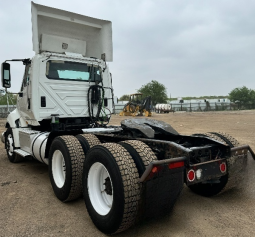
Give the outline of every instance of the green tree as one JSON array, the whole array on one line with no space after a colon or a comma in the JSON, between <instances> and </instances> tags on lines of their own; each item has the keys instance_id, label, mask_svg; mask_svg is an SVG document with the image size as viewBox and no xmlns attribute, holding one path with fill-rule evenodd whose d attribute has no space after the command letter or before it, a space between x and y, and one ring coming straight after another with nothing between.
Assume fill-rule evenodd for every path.
<instances>
[{"instance_id":1,"label":"green tree","mask_svg":"<svg viewBox=\"0 0 255 237\"><path fill-rule=\"evenodd\" d=\"M16 105L17 101L17 95L15 94L8 93L8 97L9 105ZM0 105L7 105L7 94L0 94Z\"/></svg>"},{"instance_id":2,"label":"green tree","mask_svg":"<svg viewBox=\"0 0 255 237\"><path fill-rule=\"evenodd\" d=\"M143 97L151 96L152 101L153 105L157 104L158 103L167 103L167 99L166 87L162 84L157 81L153 80L152 81L146 84L147 85L142 85L142 86L138 91L138 92L143 94Z\"/></svg>"},{"instance_id":3,"label":"green tree","mask_svg":"<svg viewBox=\"0 0 255 237\"><path fill-rule=\"evenodd\" d=\"M130 96L126 94L124 95L122 95L119 99L119 101L129 101Z\"/></svg>"},{"instance_id":4,"label":"green tree","mask_svg":"<svg viewBox=\"0 0 255 237\"><path fill-rule=\"evenodd\" d=\"M255 103L255 91L251 89L249 89L245 86L242 87L233 89L229 94L229 99L233 102L238 101L242 104L248 104Z\"/></svg>"}]
</instances>

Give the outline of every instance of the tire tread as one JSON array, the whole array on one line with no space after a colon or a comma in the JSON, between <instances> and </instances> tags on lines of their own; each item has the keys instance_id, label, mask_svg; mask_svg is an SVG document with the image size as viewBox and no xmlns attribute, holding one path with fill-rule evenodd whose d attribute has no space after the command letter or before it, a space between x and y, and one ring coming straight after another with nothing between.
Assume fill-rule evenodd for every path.
<instances>
[{"instance_id":1,"label":"tire tread","mask_svg":"<svg viewBox=\"0 0 255 237\"><path fill-rule=\"evenodd\" d=\"M92 134L86 133L88 134L80 134L76 137L80 136L83 137L83 141L85 139L89 146L89 149L96 145L101 144L100 140L93 134Z\"/></svg>"},{"instance_id":2,"label":"tire tread","mask_svg":"<svg viewBox=\"0 0 255 237\"><path fill-rule=\"evenodd\" d=\"M78 198L82 195L82 179L83 163L85 158L82 147L81 146L78 140L78 139L73 136L69 135L66 135L58 137L65 143L67 148L70 155L71 162L72 166L72 179L70 192L68 196L64 201L65 202L66 202L77 199Z\"/></svg>"},{"instance_id":3,"label":"tire tread","mask_svg":"<svg viewBox=\"0 0 255 237\"><path fill-rule=\"evenodd\" d=\"M146 168L152 161L156 161L157 159L156 155L154 153L148 145L141 141L137 140L128 140L121 142L124 143L129 144L131 146L136 150L142 160L145 167Z\"/></svg>"},{"instance_id":4,"label":"tire tread","mask_svg":"<svg viewBox=\"0 0 255 237\"><path fill-rule=\"evenodd\" d=\"M121 224L118 229L114 234L121 232L127 229L135 223L136 217L138 210L138 204L140 197L140 190L138 181L139 177L138 171L132 158L125 148L118 144L114 143L105 143L100 145L104 146L109 151L114 158L120 170L121 175L123 184L124 193L125 201L123 217Z\"/></svg>"}]
</instances>

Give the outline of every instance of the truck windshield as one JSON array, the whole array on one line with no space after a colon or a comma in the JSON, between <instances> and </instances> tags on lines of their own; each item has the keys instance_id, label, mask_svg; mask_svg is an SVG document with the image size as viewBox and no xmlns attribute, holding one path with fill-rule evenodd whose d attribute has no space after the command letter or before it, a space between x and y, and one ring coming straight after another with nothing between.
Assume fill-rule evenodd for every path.
<instances>
[{"instance_id":1,"label":"truck windshield","mask_svg":"<svg viewBox=\"0 0 255 237\"><path fill-rule=\"evenodd\" d=\"M85 63L80 63L67 61L55 60L49 60L46 65L46 77L50 79L65 80L89 81L95 81L95 74L100 75L100 71L98 66L93 65L89 65Z\"/></svg>"}]
</instances>

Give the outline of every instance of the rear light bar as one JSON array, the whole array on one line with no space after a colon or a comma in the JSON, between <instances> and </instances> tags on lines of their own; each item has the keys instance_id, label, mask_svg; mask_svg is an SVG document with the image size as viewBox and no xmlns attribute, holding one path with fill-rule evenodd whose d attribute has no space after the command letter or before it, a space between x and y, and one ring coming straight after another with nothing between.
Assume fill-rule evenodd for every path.
<instances>
[{"instance_id":1,"label":"rear light bar","mask_svg":"<svg viewBox=\"0 0 255 237\"><path fill-rule=\"evenodd\" d=\"M179 161L181 162L177 162L171 163L168 165L169 169L173 169L183 167L184 165L184 161Z\"/></svg>"},{"instance_id":2,"label":"rear light bar","mask_svg":"<svg viewBox=\"0 0 255 237\"><path fill-rule=\"evenodd\" d=\"M188 159L185 157L178 157L180 158L165 159L167 160L154 161L149 164L140 179L140 182L142 182L153 177L156 173L160 172L161 170L167 166L167 168L171 170L175 169L182 168L185 166L185 161Z\"/></svg>"},{"instance_id":3,"label":"rear light bar","mask_svg":"<svg viewBox=\"0 0 255 237\"><path fill-rule=\"evenodd\" d=\"M201 163L193 165L189 168L187 168L186 172L186 176L187 182L191 184L194 183L201 182L202 180L204 181L222 176L222 175L226 174L227 170L227 164L225 160L224 160L217 161ZM207 171L211 169L215 170L212 172L215 174L218 176L212 177L210 171ZM212 167L214 167L214 168L210 168L210 164L212 164ZM218 170L217 172L217 168L218 166ZM208 175L209 173L209 177Z\"/></svg>"},{"instance_id":4,"label":"rear light bar","mask_svg":"<svg viewBox=\"0 0 255 237\"><path fill-rule=\"evenodd\" d=\"M184 161L180 161L180 162L169 163L168 166L169 169L174 169L184 167ZM154 174L162 170L163 168L163 166L161 165L155 165L157 166L153 166L152 170L151 168L151 173L155 173Z\"/></svg>"}]
</instances>

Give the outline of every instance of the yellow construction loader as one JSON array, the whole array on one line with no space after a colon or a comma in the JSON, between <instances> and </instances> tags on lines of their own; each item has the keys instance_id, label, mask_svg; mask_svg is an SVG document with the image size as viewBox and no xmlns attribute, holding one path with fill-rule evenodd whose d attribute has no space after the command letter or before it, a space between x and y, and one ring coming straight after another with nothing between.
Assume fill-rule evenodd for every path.
<instances>
[{"instance_id":1,"label":"yellow construction loader","mask_svg":"<svg viewBox=\"0 0 255 237\"><path fill-rule=\"evenodd\" d=\"M151 96L142 99L142 93L133 93L135 94L131 94L130 97L129 102L124 106L123 111L122 111L118 114L121 116L142 116L151 117Z\"/></svg>"}]
</instances>

